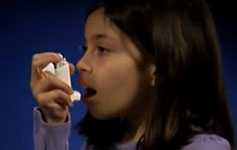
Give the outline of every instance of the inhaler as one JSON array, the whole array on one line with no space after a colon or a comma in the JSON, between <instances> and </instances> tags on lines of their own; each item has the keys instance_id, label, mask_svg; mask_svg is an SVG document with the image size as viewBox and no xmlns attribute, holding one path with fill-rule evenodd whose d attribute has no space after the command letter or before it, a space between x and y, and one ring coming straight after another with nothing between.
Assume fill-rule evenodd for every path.
<instances>
[{"instance_id":1,"label":"inhaler","mask_svg":"<svg viewBox=\"0 0 237 150\"><path fill-rule=\"evenodd\" d=\"M56 66L51 62L45 67L44 67L42 71L44 72L47 71L53 74L59 79L66 83L69 87L72 87L71 82L70 71L69 64L65 58L60 54L59 54L62 59L61 61L56 64ZM76 101L80 101L81 97L81 96L80 92L74 90L72 95L70 95L70 97L72 102Z\"/></svg>"}]
</instances>

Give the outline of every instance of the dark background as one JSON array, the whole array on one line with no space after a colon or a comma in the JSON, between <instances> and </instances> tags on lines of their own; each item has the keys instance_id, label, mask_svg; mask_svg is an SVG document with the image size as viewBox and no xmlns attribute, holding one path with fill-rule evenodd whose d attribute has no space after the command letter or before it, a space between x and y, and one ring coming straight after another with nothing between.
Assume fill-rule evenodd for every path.
<instances>
[{"instance_id":1,"label":"dark background","mask_svg":"<svg viewBox=\"0 0 237 150\"><path fill-rule=\"evenodd\" d=\"M0 56L1 72L0 76L1 82L1 94L0 117L1 121L0 128L1 137L0 138L0 150L33 150L32 127L32 108L37 105L32 97L29 84L30 76L31 58L34 53L46 51L55 51L62 52L72 63L76 63L80 57L81 52L77 47L82 44L83 30L83 19L85 9L91 1L34 1L20 0L22 1L4 0L0 0ZM235 129L237 125L237 100L237 55L236 51L237 45L236 27L237 23L235 14L236 10L234 2L226 0L227 1L208 1L215 19L222 49L225 83ZM72 109L72 121L73 125L81 119L86 110L85 106L78 102ZM70 146L71 150L76 150L80 145L82 138L76 135L76 131L72 129L72 133L70 141ZM76 83L76 77L78 73L72 77L72 81L74 89L80 89Z\"/></svg>"}]
</instances>

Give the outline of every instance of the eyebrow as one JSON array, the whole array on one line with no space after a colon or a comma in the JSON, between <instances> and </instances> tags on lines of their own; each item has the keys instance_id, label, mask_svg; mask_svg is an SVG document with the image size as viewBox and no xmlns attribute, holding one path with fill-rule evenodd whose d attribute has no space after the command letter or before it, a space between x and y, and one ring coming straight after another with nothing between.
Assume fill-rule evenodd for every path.
<instances>
[{"instance_id":1,"label":"eyebrow","mask_svg":"<svg viewBox=\"0 0 237 150\"><path fill-rule=\"evenodd\" d=\"M113 39L115 39L113 37L106 35L108 34L105 34L101 33L103 34L100 33L98 34L97 34L94 36L96 41L97 40L108 38ZM85 43L87 41L85 37L84 39Z\"/></svg>"},{"instance_id":2,"label":"eyebrow","mask_svg":"<svg viewBox=\"0 0 237 150\"><path fill-rule=\"evenodd\" d=\"M99 39L109 37L107 35L103 34L97 34L95 37L95 39Z\"/></svg>"},{"instance_id":3,"label":"eyebrow","mask_svg":"<svg viewBox=\"0 0 237 150\"><path fill-rule=\"evenodd\" d=\"M106 39L107 38L114 39L114 38L106 34L96 34L95 39L95 40Z\"/></svg>"}]
</instances>

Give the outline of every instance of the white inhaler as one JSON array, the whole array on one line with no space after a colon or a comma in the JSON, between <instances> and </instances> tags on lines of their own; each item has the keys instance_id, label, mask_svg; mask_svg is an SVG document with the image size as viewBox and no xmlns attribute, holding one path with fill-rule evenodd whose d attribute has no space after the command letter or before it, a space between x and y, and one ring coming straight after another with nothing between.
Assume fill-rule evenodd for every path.
<instances>
[{"instance_id":1,"label":"white inhaler","mask_svg":"<svg viewBox=\"0 0 237 150\"><path fill-rule=\"evenodd\" d=\"M62 57L62 60L56 64L56 68L53 63L49 63L42 71L47 71L53 74L58 78L64 82L69 86L72 87L71 85L71 81L70 72L69 64L66 60L61 54L60 57ZM73 93L70 97L72 102L76 101L80 101L81 97L81 96L80 92L76 91L73 91Z\"/></svg>"}]
</instances>

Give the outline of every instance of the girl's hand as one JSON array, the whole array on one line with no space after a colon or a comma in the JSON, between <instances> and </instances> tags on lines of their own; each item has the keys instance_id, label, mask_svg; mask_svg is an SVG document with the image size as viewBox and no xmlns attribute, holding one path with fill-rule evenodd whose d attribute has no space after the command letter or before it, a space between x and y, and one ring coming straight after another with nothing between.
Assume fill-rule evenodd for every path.
<instances>
[{"instance_id":1,"label":"girl's hand","mask_svg":"<svg viewBox=\"0 0 237 150\"><path fill-rule=\"evenodd\" d=\"M43 72L42 70L49 62L55 63L59 62L62 58L60 57L58 53L49 52L45 52L45 53L34 54L32 58L31 79L30 84L32 92L32 93L38 104L45 120L50 123L54 123L65 122L69 112L68 107L71 103L70 95L73 93L72 89L65 83L59 79L54 75L48 72ZM70 64L70 69L71 75L74 71L74 67L73 64Z\"/></svg>"}]
</instances>

